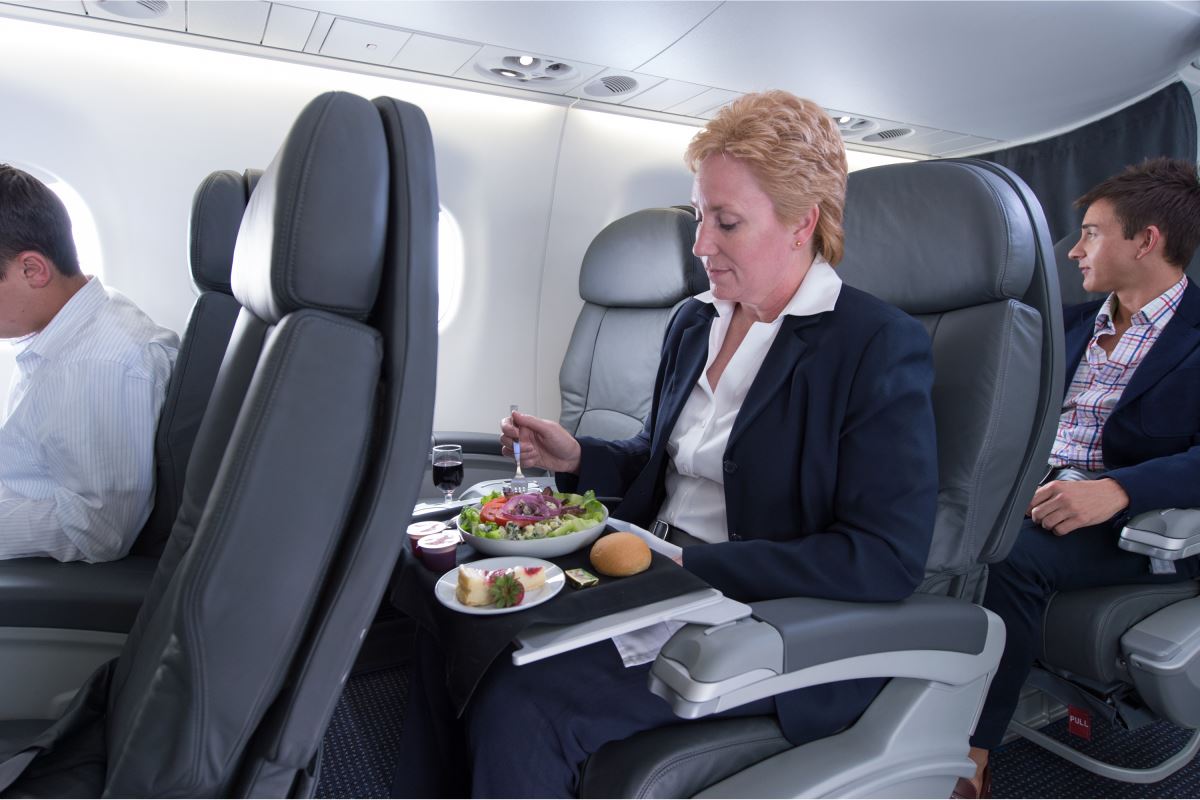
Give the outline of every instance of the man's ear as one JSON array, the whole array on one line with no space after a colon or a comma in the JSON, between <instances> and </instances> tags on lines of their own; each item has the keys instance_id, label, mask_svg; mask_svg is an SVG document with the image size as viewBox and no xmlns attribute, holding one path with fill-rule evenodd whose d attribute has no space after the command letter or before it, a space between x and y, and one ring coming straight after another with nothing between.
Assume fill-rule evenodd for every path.
<instances>
[{"instance_id":1,"label":"man's ear","mask_svg":"<svg viewBox=\"0 0 1200 800\"><path fill-rule=\"evenodd\" d=\"M1163 238L1160 229L1155 225L1148 225L1135 235L1134 240L1137 245L1137 249L1135 253L1135 259L1139 259L1157 250L1161 254L1163 243Z\"/></svg>"},{"instance_id":2,"label":"man's ear","mask_svg":"<svg viewBox=\"0 0 1200 800\"><path fill-rule=\"evenodd\" d=\"M17 270L11 270L8 277L23 280L32 288L39 289L49 284L53 277L55 268L49 258L37 251L24 251L15 258Z\"/></svg>"}]
</instances>

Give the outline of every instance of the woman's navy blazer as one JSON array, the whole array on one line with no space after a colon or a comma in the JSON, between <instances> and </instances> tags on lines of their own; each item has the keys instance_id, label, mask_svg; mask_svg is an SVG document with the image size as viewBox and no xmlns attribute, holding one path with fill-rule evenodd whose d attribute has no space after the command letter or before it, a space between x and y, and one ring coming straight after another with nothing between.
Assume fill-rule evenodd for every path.
<instances>
[{"instance_id":1,"label":"woman's navy blazer","mask_svg":"<svg viewBox=\"0 0 1200 800\"><path fill-rule=\"evenodd\" d=\"M729 596L744 602L795 596L857 601L895 601L909 596L922 579L934 523L938 484L935 430L931 402L933 371L929 336L917 320L867 294L844 284L833 310L810 316L787 316L745 398L730 435L724 459L726 511L730 541L688 548L683 565ZM624 496L614 516L648 527L665 497L666 441L707 361L709 329L716 312L714 305L692 300L680 308L665 338L650 417L640 435L617 442L581 437L582 455L579 477L559 474L559 486ZM811 738L813 723L821 736L845 724L848 711L857 717L883 682L855 681L820 687L820 713L801 697L808 689L776 698L785 731L794 742ZM811 718L827 715L826 724Z\"/></svg>"}]
</instances>

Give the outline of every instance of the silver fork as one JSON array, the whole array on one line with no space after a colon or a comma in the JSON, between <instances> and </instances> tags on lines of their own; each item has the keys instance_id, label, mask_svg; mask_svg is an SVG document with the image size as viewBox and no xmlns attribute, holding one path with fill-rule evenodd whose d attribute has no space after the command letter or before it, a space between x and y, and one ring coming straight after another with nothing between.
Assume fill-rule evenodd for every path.
<instances>
[{"instance_id":1,"label":"silver fork","mask_svg":"<svg viewBox=\"0 0 1200 800\"><path fill-rule=\"evenodd\" d=\"M513 443L513 447L516 464L516 469L514 477L510 480L510 486L515 493L523 493L527 491L529 487L529 481L523 474L521 467L521 446L519 428L518 429L518 434ZM518 405L512 404L510 407L510 416L518 411Z\"/></svg>"}]
</instances>

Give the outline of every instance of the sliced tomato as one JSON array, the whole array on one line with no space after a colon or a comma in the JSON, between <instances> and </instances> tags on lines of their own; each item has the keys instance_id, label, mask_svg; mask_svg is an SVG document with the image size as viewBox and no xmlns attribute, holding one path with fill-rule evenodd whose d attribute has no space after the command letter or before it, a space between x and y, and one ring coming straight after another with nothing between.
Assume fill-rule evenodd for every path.
<instances>
[{"instance_id":1,"label":"sliced tomato","mask_svg":"<svg viewBox=\"0 0 1200 800\"><path fill-rule=\"evenodd\" d=\"M482 522L502 525L508 521L501 511L506 501L505 497L498 497L487 503L480 509L480 519Z\"/></svg>"}]
</instances>

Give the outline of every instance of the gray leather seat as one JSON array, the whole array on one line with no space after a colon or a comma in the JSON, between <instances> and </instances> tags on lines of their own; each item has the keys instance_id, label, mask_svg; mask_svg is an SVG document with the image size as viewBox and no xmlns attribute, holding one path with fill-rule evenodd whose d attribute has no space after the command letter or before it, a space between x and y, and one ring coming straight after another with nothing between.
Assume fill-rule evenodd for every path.
<instances>
[{"instance_id":1,"label":"gray leather seat","mask_svg":"<svg viewBox=\"0 0 1200 800\"><path fill-rule=\"evenodd\" d=\"M8 792L23 796L309 796L315 787L320 737L402 542L394 533L411 511L430 433L436 356L436 200L431 139L423 114L408 104L329 92L304 108L250 201L237 240L232 285L241 309L192 453L178 516L147 597L121 655L90 678L64 716L19 756L0 765L0 776L33 759ZM0 740L13 741L12 731L0 722Z\"/></svg>"},{"instance_id":2,"label":"gray leather seat","mask_svg":"<svg viewBox=\"0 0 1200 800\"><path fill-rule=\"evenodd\" d=\"M262 170L247 170L242 174L227 170L214 172L201 183L194 195L189 229L188 262L198 294L180 342L176 366L169 382L155 440L155 500L149 517L130 551L131 555L160 556L178 512L189 456L240 307L234 298L230 282L235 244L242 216Z\"/></svg>"},{"instance_id":3,"label":"gray leather seat","mask_svg":"<svg viewBox=\"0 0 1200 800\"><path fill-rule=\"evenodd\" d=\"M692 253L696 224L693 210L675 207L641 210L610 223L593 239L580 265L579 292L585 303L578 317L559 374L562 403L560 422L571 434L623 440L640 431L650 410L654 381L661 353L661 344L670 320L683 300L709 289L702 263Z\"/></svg>"},{"instance_id":4,"label":"gray leather seat","mask_svg":"<svg viewBox=\"0 0 1200 800\"><path fill-rule=\"evenodd\" d=\"M584 304L578 317L559 372L562 409L559 422L572 434L620 440L640 431L649 412L661 346L670 319L684 300L709 288L702 263L692 253L696 223L694 212L689 206L643 209L609 223L591 242L580 265L579 291ZM496 432L473 434L449 431L435 433L435 442L463 444L468 491L481 496L514 473L512 459L502 457Z\"/></svg>"},{"instance_id":5,"label":"gray leather seat","mask_svg":"<svg viewBox=\"0 0 1200 800\"><path fill-rule=\"evenodd\" d=\"M1195 619L1200 607L1200 582L1190 581L1172 585L1103 587L1055 594L1044 611L1040 667L1031 675L1030 684L1064 703L1087 709L1096 717L1132 729L1161 717L1185 728L1200 728L1200 664L1193 641L1200 637L1200 621L1176 625L1174 620ZM1162 779L1188 761L1200 748L1199 731L1178 758L1169 759L1158 767L1139 770L1118 768L1074 752L1018 724L1020 733L1051 749L1080 766L1113 779L1140 782ZM1083 291L1077 264L1066 255L1080 237L1074 232L1054 245L1065 306L1104 298L1104 294ZM1185 270L1191 282L1200 280L1200 253ZM1155 651L1160 651L1171 664L1159 663L1157 655L1144 649L1149 635ZM1072 374L1078 364L1067 364L1066 369Z\"/></svg>"},{"instance_id":6,"label":"gray leather seat","mask_svg":"<svg viewBox=\"0 0 1200 800\"><path fill-rule=\"evenodd\" d=\"M931 333L936 374L933 398L938 431L939 503L924 592L900 604L857 604L798 598L752 604L753 617L712 631L691 624L676 634L655 663L651 685L681 713L720 709L803 686L857 677L893 678L858 722L837 735L793 749L772 718L712 720L645 733L604 747L586 765L582 796L948 796L957 777L974 774L967 743L1003 645L1003 624L974 604L982 594L984 564L1004 557L1019 528L1026 500L1040 477L1054 434L1062 372L1061 312L1049 238L1040 206L1022 182L1007 170L979 161L934 161L865 169L850 176L846 215L846 257L838 269L845 281L889 301L919 318ZM756 660L756 646L783 638L783 667ZM736 672L706 661L707 650L739 653ZM704 678L679 679L680 671ZM722 695L722 680L734 687Z\"/></svg>"}]
</instances>

